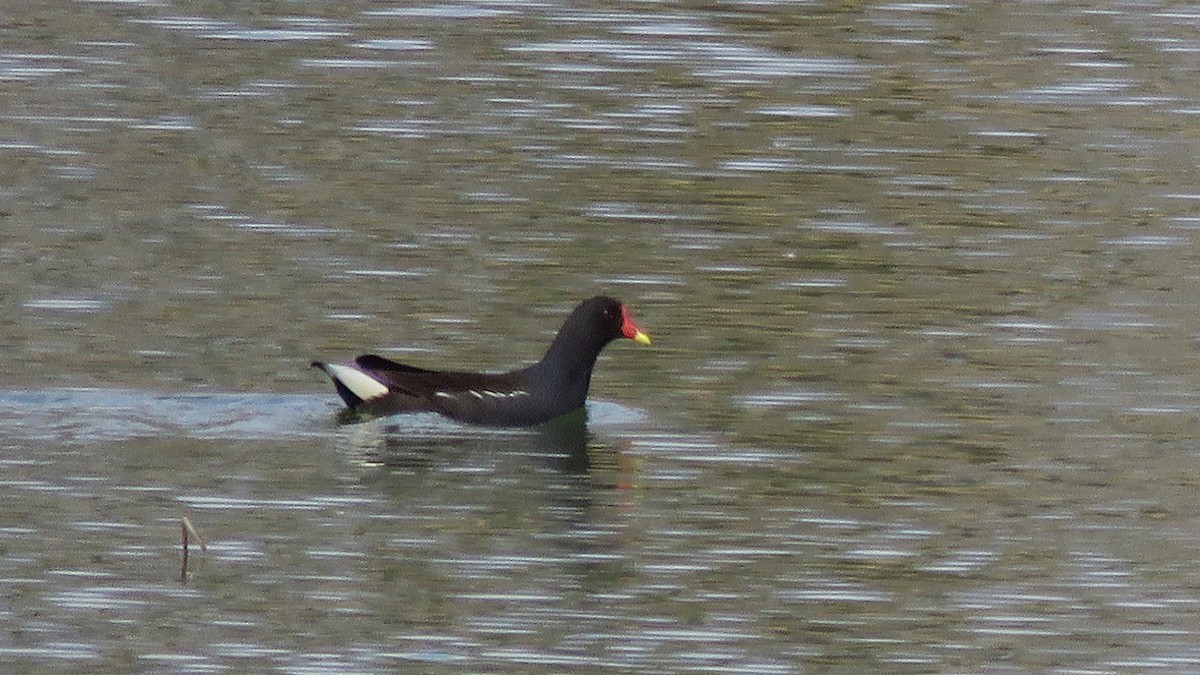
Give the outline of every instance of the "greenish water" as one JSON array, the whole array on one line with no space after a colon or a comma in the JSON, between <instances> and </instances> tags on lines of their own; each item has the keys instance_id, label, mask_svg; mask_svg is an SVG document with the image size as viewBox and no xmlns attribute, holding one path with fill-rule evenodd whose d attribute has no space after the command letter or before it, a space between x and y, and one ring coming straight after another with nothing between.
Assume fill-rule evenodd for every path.
<instances>
[{"instance_id":1,"label":"greenish water","mask_svg":"<svg viewBox=\"0 0 1200 675\"><path fill-rule=\"evenodd\" d=\"M28 672L806 672L1117 672L1197 669L1197 353L1197 40L1189 8L1093 3L486 3L273 2L237 3L21 2L0 25L0 300L4 379L0 386L0 669ZM465 429L427 418L336 425L336 396L308 362L372 352L424 366L499 371L535 360L576 301L601 292L622 298L655 340L651 349L616 343L600 358L587 423L531 433ZM186 516L207 540L180 584L180 519Z\"/></svg>"}]
</instances>

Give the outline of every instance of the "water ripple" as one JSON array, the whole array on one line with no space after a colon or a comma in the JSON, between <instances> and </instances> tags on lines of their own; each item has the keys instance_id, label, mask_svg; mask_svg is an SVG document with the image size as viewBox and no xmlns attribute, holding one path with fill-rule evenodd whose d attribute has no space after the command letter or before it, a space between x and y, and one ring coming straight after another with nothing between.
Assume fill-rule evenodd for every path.
<instances>
[{"instance_id":1,"label":"water ripple","mask_svg":"<svg viewBox=\"0 0 1200 675\"><path fill-rule=\"evenodd\" d=\"M178 32L189 33L201 38L216 40L266 42L326 41L346 37L349 33L344 25L319 18L305 17L290 17L279 20L285 27L262 28L242 26L231 21L198 16L176 15L170 16L129 19L133 23Z\"/></svg>"},{"instance_id":2,"label":"water ripple","mask_svg":"<svg viewBox=\"0 0 1200 675\"><path fill-rule=\"evenodd\" d=\"M170 395L129 390L82 389L0 392L0 428L13 437L52 438L69 441L84 442L179 434L201 438L289 438L328 434L327 421L332 412L327 395L293 396L269 394L216 394Z\"/></svg>"}]
</instances>

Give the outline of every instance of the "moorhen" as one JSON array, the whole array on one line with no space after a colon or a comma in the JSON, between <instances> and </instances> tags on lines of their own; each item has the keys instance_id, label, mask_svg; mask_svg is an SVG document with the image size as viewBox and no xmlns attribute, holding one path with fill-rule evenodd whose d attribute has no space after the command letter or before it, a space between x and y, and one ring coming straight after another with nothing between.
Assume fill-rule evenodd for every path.
<instances>
[{"instance_id":1,"label":"moorhen","mask_svg":"<svg viewBox=\"0 0 1200 675\"><path fill-rule=\"evenodd\" d=\"M403 364L375 355L358 356L352 364L311 363L331 377L338 393L351 410L384 415L406 412L435 412L458 421L493 426L532 426L584 406L594 365L601 350L612 340L623 337L649 346L651 338L632 321L625 305L612 298L600 296L582 302L570 314L542 358L530 366L509 372L496 374L427 370Z\"/></svg>"}]
</instances>

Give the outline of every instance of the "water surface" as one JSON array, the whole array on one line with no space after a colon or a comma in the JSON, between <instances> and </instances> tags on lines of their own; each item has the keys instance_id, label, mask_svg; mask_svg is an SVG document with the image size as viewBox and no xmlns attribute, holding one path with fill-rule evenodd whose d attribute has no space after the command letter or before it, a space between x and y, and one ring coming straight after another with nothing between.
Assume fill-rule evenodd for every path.
<instances>
[{"instance_id":1,"label":"water surface","mask_svg":"<svg viewBox=\"0 0 1200 675\"><path fill-rule=\"evenodd\" d=\"M1095 3L496 3L263 2L252 5L104 1L20 3L1 27L0 72L8 104L0 113L0 344L7 358L1 391L0 664L20 672L625 671L1135 672L1197 670L1197 370L1197 75L1195 13L1186 7ZM338 426L335 395L307 363L370 351L423 366L500 371L534 360L576 301L601 292L621 297L656 340L652 349L614 343L599 362L587 423L544 433L452 428L433 418ZM208 552L191 551L188 583L179 583L179 522L186 515L207 539Z\"/></svg>"}]
</instances>

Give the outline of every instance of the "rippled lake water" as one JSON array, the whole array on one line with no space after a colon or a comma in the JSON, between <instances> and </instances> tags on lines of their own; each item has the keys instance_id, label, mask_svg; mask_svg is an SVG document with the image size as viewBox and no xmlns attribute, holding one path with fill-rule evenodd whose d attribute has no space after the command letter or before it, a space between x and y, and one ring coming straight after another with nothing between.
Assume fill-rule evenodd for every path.
<instances>
[{"instance_id":1,"label":"rippled lake water","mask_svg":"<svg viewBox=\"0 0 1200 675\"><path fill-rule=\"evenodd\" d=\"M1027 672L1104 673L1200 670L1197 346L1200 52L1194 7L1129 3L515 2L86 2L19 2L0 24L0 295L5 376L0 386L0 670L19 672ZM307 362L373 352L419 365L500 371L537 358L571 306L597 292L621 297L656 341L651 348L614 343L600 360L587 413L539 430L468 429L423 416L338 425L336 395ZM202 537L181 580L181 522L186 517Z\"/></svg>"}]
</instances>

